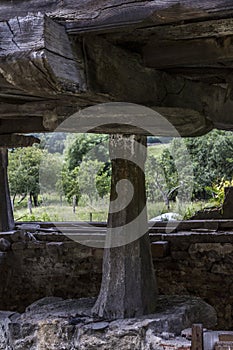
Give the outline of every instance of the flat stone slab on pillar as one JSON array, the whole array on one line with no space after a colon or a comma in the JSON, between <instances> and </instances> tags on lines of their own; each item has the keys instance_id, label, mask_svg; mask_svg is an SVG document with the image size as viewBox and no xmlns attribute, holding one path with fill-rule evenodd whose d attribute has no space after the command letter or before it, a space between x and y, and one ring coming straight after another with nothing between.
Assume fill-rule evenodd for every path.
<instances>
[{"instance_id":1,"label":"flat stone slab on pillar","mask_svg":"<svg viewBox=\"0 0 233 350\"><path fill-rule=\"evenodd\" d=\"M174 333L177 337L183 329L191 327L193 323L203 323L204 327L211 328L215 326L217 320L215 310L201 299L187 296L160 296L158 299L158 307L157 312L153 315L148 315L133 319L123 319L111 321L98 319L92 317L91 312L95 299L64 300L60 298L55 298L51 297L42 299L29 306L25 313L20 315L15 313L0 312L0 350L20 350L18 349L36 350L40 349L47 350L110 350L147 350L151 349L155 350L159 350L163 349L163 345L166 341L161 336L163 332L167 333Z\"/></svg>"}]
</instances>

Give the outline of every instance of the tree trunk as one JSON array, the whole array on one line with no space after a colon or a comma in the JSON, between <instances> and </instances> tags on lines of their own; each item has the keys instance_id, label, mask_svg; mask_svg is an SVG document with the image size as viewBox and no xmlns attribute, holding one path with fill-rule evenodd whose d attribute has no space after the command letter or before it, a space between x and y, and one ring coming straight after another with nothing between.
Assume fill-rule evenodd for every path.
<instances>
[{"instance_id":1,"label":"tree trunk","mask_svg":"<svg viewBox=\"0 0 233 350\"><path fill-rule=\"evenodd\" d=\"M5 231L12 230L14 227L14 221L12 208L10 195L9 188L7 173L8 159L8 150L5 148L0 148L0 231Z\"/></svg>"},{"instance_id":2,"label":"tree trunk","mask_svg":"<svg viewBox=\"0 0 233 350\"><path fill-rule=\"evenodd\" d=\"M110 137L110 154L112 161L112 166L111 201L108 219L107 246L104 253L102 285L98 299L93 309L93 313L101 317L110 319L134 317L155 312L157 290L152 260L148 231L148 225L146 209L146 200L144 167L146 156L146 137L137 136L114 135ZM130 181L133 186L133 196L127 205L127 199L130 193L130 186L124 180ZM117 187L123 179L121 191Z\"/></svg>"}]
</instances>

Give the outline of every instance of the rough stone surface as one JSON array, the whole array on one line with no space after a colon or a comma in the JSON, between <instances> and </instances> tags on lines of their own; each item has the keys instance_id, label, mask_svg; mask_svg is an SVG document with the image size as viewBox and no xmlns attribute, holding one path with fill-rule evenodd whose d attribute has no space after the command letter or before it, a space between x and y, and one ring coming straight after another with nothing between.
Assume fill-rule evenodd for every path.
<instances>
[{"instance_id":1,"label":"rough stone surface","mask_svg":"<svg viewBox=\"0 0 233 350\"><path fill-rule=\"evenodd\" d=\"M232 233L227 233L220 232L216 233L182 233L171 235L163 235L163 239L167 240L170 245L170 256L163 258L155 258L154 261L160 294L189 294L199 296L215 307L218 315L218 322L217 329L232 329L233 323L233 310L232 306L233 300L233 285L232 280L233 274L232 270L233 256L233 237Z\"/></svg>"},{"instance_id":2,"label":"rough stone surface","mask_svg":"<svg viewBox=\"0 0 233 350\"><path fill-rule=\"evenodd\" d=\"M0 309L23 312L27 306L37 300L46 296L52 296L66 298L96 297L98 295L101 281L103 251L98 248L90 248L69 240L65 235L54 233L50 234L38 233L34 234L36 241L26 241L26 237L19 235L17 239L11 234L1 234L0 238L5 238L12 244L11 249L5 252L0 252ZM191 295L200 297L211 305L215 307L218 317L217 329L231 330L233 326L233 271L232 267L233 261L233 234L229 232L205 232L201 233L191 232L182 232L175 234L157 234L150 238L154 241L169 241L169 254L160 258L154 257L154 262L159 290L159 294L178 294Z\"/></svg>"},{"instance_id":3,"label":"rough stone surface","mask_svg":"<svg viewBox=\"0 0 233 350\"><path fill-rule=\"evenodd\" d=\"M172 346L173 349L190 349L190 342L175 337L181 333L182 329L189 327L195 322L201 322L208 327L213 327L216 322L216 314L213 308L198 298L182 297L160 297L159 298L159 308L155 314L133 319L125 319L110 321L91 317L91 310L96 299L63 300L60 298L45 298L36 302L28 307L24 314L20 315L8 312L0 312L0 350L95 350L98 348L100 350L118 349L125 350L157 350L168 349Z\"/></svg>"},{"instance_id":4,"label":"rough stone surface","mask_svg":"<svg viewBox=\"0 0 233 350\"><path fill-rule=\"evenodd\" d=\"M11 246L10 242L4 238L0 238L0 251L4 252L9 250Z\"/></svg>"}]
</instances>

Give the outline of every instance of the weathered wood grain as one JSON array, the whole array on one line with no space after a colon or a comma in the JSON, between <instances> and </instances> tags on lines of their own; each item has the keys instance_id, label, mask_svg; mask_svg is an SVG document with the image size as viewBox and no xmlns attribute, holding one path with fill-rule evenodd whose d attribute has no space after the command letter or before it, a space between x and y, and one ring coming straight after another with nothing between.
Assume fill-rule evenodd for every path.
<instances>
[{"instance_id":1,"label":"weathered wood grain","mask_svg":"<svg viewBox=\"0 0 233 350\"><path fill-rule=\"evenodd\" d=\"M165 94L162 78L162 73L146 68L141 64L140 57L121 48L111 44L102 37L92 36L85 37L85 43L87 66L88 85L91 90L100 93L109 94L117 101L124 101L147 105L159 105Z\"/></svg>"},{"instance_id":2,"label":"weathered wood grain","mask_svg":"<svg viewBox=\"0 0 233 350\"><path fill-rule=\"evenodd\" d=\"M168 41L187 40L207 38L218 38L233 35L233 18L220 18L222 19L206 20L188 23L180 23L163 25L159 25L136 28L132 30L128 30L127 35L127 41L133 43L140 43L144 45L149 42L156 41ZM119 44L126 42L126 35L125 31L119 31L115 33L108 33L108 39Z\"/></svg>"},{"instance_id":3,"label":"weathered wood grain","mask_svg":"<svg viewBox=\"0 0 233 350\"><path fill-rule=\"evenodd\" d=\"M222 85L207 84L198 82L194 82L180 77L175 77L167 76L168 80L167 84L165 83L167 87L167 95L163 102L163 106L169 107L192 108L210 119L216 128L228 130L233 130L233 104L232 85L231 83ZM166 80L165 75L164 78Z\"/></svg>"},{"instance_id":4,"label":"weathered wood grain","mask_svg":"<svg viewBox=\"0 0 233 350\"><path fill-rule=\"evenodd\" d=\"M39 14L34 15L30 14L25 17L15 17L6 22L0 23L0 70L1 80L4 79L6 84L13 88L30 95L37 95L41 96L54 95L65 91L67 93L79 93L86 90L84 75L82 71L82 57L81 52L76 51L76 56L74 55L71 44L63 26L53 21L46 16Z\"/></svg>"},{"instance_id":5,"label":"weathered wood grain","mask_svg":"<svg viewBox=\"0 0 233 350\"><path fill-rule=\"evenodd\" d=\"M51 17L61 21L66 21L67 27L71 29L76 33L97 30L105 31L114 28L148 22L154 24L179 22L185 20L199 19L217 16L222 16L226 14L232 14L233 10L233 5L231 0L199 0L195 1L189 0L161 0L147 1L114 0L110 2L106 0L101 0L97 1L91 0L65 0L61 1L31 0L27 1L23 0L10 0L1 1L0 21L4 21L14 17L26 16L29 13L46 13Z\"/></svg>"}]
</instances>

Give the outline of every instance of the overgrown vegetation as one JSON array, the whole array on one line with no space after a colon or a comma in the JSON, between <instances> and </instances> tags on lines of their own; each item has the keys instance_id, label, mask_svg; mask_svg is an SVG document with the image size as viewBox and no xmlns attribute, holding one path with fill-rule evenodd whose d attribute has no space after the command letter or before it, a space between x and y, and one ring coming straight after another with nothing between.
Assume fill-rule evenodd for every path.
<instances>
[{"instance_id":1,"label":"overgrown vegetation","mask_svg":"<svg viewBox=\"0 0 233 350\"><path fill-rule=\"evenodd\" d=\"M108 135L91 135L83 134L67 136L66 134L55 134L42 137L42 145L22 149L12 149L9 153L9 182L16 213L16 219L29 220L55 221L62 220L89 220L89 213L93 213L93 220L106 220L107 216L111 173L111 167L108 155ZM175 211L187 218L197 210L206 205L220 205L223 200L225 186L233 185L232 179L233 169L233 133L214 130L207 135L198 138L176 139L166 139L150 138L146 168L146 180L149 218L167 211ZM29 198L33 205L33 212L29 215L27 208ZM192 190L189 203L187 203L188 193ZM75 205L79 206L75 214L72 209Z\"/></svg>"}]
</instances>

